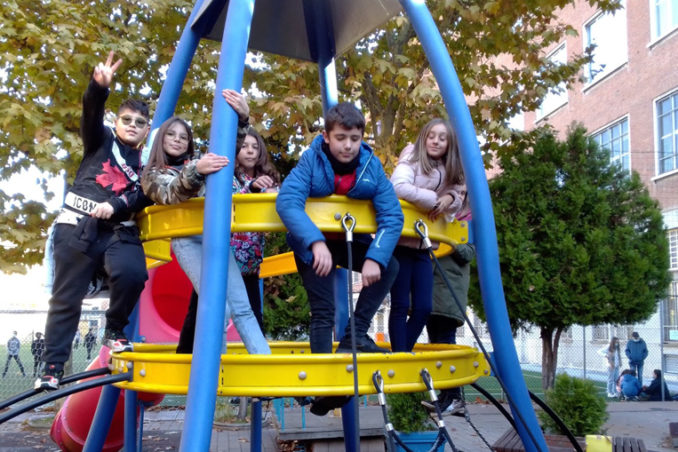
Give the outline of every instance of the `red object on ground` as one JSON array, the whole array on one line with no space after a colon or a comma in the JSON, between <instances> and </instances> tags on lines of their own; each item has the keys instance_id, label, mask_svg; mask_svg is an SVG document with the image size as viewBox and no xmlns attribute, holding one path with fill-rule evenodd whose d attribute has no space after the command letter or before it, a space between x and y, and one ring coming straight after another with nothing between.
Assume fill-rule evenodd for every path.
<instances>
[{"instance_id":1,"label":"red object on ground","mask_svg":"<svg viewBox=\"0 0 678 452\"><path fill-rule=\"evenodd\" d=\"M65 401L62 407L57 414L51 428L50 435L55 442L63 451L76 452L82 451L95 413L102 387L98 387L70 395ZM120 450L123 446L124 440L124 389L120 394L118 402L109 431L102 450L106 452L112 452ZM91 370L107 366L110 350L105 347L101 347L99 354L86 369ZM165 396L161 394L139 393L139 398L152 405L160 403Z\"/></svg>"},{"instance_id":2,"label":"red object on ground","mask_svg":"<svg viewBox=\"0 0 678 452\"><path fill-rule=\"evenodd\" d=\"M159 267L149 270L149 279L140 298L139 317L139 334L149 343L174 343L178 342L180 332L187 312L192 290L191 282L180 267L172 254L173 260ZM241 341L232 321L228 321L227 336L227 341Z\"/></svg>"}]
</instances>

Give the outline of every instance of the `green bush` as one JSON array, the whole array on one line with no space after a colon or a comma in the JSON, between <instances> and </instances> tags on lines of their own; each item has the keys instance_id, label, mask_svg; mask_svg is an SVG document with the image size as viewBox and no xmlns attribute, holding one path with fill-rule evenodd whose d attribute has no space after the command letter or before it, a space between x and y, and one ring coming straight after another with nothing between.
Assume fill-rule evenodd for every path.
<instances>
[{"instance_id":1,"label":"green bush","mask_svg":"<svg viewBox=\"0 0 678 452\"><path fill-rule=\"evenodd\" d=\"M566 374L556 376L554 388L546 391L545 401L550 407L562 420L575 436L583 436L587 434L597 434L607 419L606 400L598 394L598 390L592 381L572 377ZM564 434L546 412L540 411L538 415L545 431Z\"/></svg>"},{"instance_id":2,"label":"green bush","mask_svg":"<svg viewBox=\"0 0 678 452\"><path fill-rule=\"evenodd\" d=\"M388 415L391 422L396 430L403 433L409 433L423 431L434 430L435 428L431 422L427 410L421 405L421 401L428 399L425 392L419 392L417 393L396 393L387 395Z\"/></svg>"}]
</instances>

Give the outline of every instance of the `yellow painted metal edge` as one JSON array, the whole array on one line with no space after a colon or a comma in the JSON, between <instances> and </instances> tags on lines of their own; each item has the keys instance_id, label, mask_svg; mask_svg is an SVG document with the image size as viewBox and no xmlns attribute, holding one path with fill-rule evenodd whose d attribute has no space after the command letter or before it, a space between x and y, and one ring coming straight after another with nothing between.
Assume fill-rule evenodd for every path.
<instances>
[{"instance_id":1,"label":"yellow painted metal edge","mask_svg":"<svg viewBox=\"0 0 678 452\"><path fill-rule=\"evenodd\" d=\"M184 203L170 206L150 206L137 216L137 220L147 256L157 260L170 261L169 238L202 234L204 198L194 198ZM377 229L371 202L350 199L344 196L333 195L325 198L312 198L307 201L306 210L313 221L321 230L329 232L342 232L341 219L347 211L356 218L355 233L373 233ZM251 231L251 232L284 231L285 229L275 210L276 193L265 194L233 195L232 231L236 232ZM449 254L455 244L468 242L468 226L466 222L458 222L448 223L441 219L435 222L428 220L425 213L418 210L411 204L401 200L405 221L402 236L419 237L414 228L414 222L421 218L427 225L430 239L441 242L437 255ZM273 259L267 257L262 267L262 275L271 276L294 272L296 268L291 257L277 257ZM267 261L272 268L267 268Z\"/></svg>"},{"instance_id":2,"label":"yellow painted metal edge","mask_svg":"<svg viewBox=\"0 0 678 452\"><path fill-rule=\"evenodd\" d=\"M313 395L353 395L352 358L350 354L311 354L307 343L271 343L272 355L247 355L242 344L229 344L229 354L222 355L218 394L234 396L268 396L272 397ZM426 387L421 380L420 371L425 368L431 373L435 388L450 388L475 382L479 377L489 375L489 366L480 352L473 348L459 345L418 344L413 353L373 354L358 354L359 393L364 394L376 393L372 380L372 373L379 369L384 379L384 391L388 393L399 392L424 391ZM133 381L115 384L121 388L145 392L183 394L187 391L192 355L174 355L174 346L154 346L147 348L142 344L135 344L135 352L115 354L112 359L113 373L121 373L133 368ZM275 369L275 378L272 379L271 369Z\"/></svg>"}]
</instances>

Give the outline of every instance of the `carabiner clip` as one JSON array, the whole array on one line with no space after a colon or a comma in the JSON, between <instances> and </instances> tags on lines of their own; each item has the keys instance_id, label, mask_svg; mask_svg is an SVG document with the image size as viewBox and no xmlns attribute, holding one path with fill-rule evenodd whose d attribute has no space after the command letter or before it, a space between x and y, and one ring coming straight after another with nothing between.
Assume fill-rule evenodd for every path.
<instances>
[{"instance_id":1,"label":"carabiner clip","mask_svg":"<svg viewBox=\"0 0 678 452\"><path fill-rule=\"evenodd\" d=\"M426 249L432 248L432 243L428 236L428 228L426 224L421 218L415 221L414 226L415 230L420 236Z\"/></svg>"},{"instance_id":2,"label":"carabiner clip","mask_svg":"<svg viewBox=\"0 0 678 452\"><path fill-rule=\"evenodd\" d=\"M355 227L356 221L354 217L348 212L347 212L342 219L342 226L346 233L346 242L353 242L353 231Z\"/></svg>"},{"instance_id":3,"label":"carabiner clip","mask_svg":"<svg viewBox=\"0 0 678 452\"><path fill-rule=\"evenodd\" d=\"M427 368L423 368L420 373L423 381L429 393L431 401L436 402L437 398L433 384L432 378Z\"/></svg>"},{"instance_id":4,"label":"carabiner clip","mask_svg":"<svg viewBox=\"0 0 678 452\"><path fill-rule=\"evenodd\" d=\"M383 407L386 405L386 398L383 390L384 384L383 378L379 370L376 370L373 374L372 378L374 386L377 391L377 395L379 404Z\"/></svg>"}]
</instances>

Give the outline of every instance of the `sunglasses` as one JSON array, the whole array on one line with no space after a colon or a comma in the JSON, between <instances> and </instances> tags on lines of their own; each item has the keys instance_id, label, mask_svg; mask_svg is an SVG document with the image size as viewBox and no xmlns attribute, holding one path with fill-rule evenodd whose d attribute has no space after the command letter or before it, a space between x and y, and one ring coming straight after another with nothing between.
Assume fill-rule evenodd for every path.
<instances>
[{"instance_id":1,"label":"sunglasses","mask_svg":"<svg viewBox=\"0 0 678 452\"><path fill-rule=\"evenodd\" d=\"M119 118L124 125L129 125L133 122L136 128L141 128L145 127L148 123L148 122L145 118L139 117L134 117L130 115L123 115L119 117Z\"/></svg>"}]
</instances>

